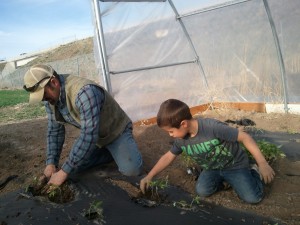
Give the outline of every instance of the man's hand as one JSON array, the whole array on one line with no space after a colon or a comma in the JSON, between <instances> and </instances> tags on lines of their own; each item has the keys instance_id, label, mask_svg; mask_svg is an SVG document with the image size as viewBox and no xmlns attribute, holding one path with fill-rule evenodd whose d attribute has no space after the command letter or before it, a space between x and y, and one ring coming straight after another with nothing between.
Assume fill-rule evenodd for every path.
<instances>
[{"instance_id":1,"label":"man's hand","mask_svg":"<svg viewBox=\"0 0 300 225\"><path fill-rule=\"evenodd\" d=\"M48 164L44 170L43 174L39 177L39 183L41 183L41 185L47 183L50 178L52 175L52 174L56 172L57 170L55 166L56 165L52 165L50 164L49 166Z\"/></svg>"},{"instance_id":2,"label":"man's hand","mask_svg":"<svg viewBox=\"0 0 300 225\"><path fill-rule=\"evenodd\" d=\"M47 165L44 171L44 174L43 175L49 180L53 173L57 172L56 166L51 164Z\"/></svg>"},{"instance_id":3,"label":"man's hand","mask_svg":"<svg viewBox=\"0 0 300 225\"><path fill-rule=\"evenodd\" d=\"M64 170L60 170L57 172L53 173L50 179L45 187L43 188L42 193L45 194L47 193L48 194L55 189L57 189L60 185L64 183L64 182L67 178L68 174L63 171Z\"/></svg>"},{"instance_id":4,"label":"man's hand","mask_svg":"<svg viewBox=\"0 0 300 225\"><path fill-rule=\"evenodd\" d=\"M267 162L263 163L258 164L259 171L261 174L263 178L265 184L268 184L269 183L274 179L275 173L273 169L271 167Z\"/></svg>"},{"instance_id":5,"label":"man's hand","mask_svg":"<svg viewBox=\"0 0 300 225\"><path fill-rule=\"evenodd\" d=\"M141 180L140 183L140 188L143 194L145 194L145 192L148 188L150 185L150 181L151 183L152 178L148 176L147 176Z\"/></svg>"},{"instance_id":6,"label":"man's hand","mask_svg":"<svg viewBox=\"0 0 300 225\"><path fill-rule=\"evenodd\" d=\"M48 180L48 184L52 184L58 186L59 186L67 179L68 175L67 173L62 170L58 170L60 171L53 173L49 181Z\"/></svg>"}]
</instances>

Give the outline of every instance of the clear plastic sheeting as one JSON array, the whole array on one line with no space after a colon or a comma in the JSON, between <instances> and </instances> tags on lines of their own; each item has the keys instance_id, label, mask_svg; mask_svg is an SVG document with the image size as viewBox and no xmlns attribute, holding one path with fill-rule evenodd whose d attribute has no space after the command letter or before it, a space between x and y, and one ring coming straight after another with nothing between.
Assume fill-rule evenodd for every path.
<instances>
[{"instance_id":1,"label":"clear plastic sheeting","mask_svg":"<svg viewBox=\"0 0 300 225\"><path fill-rule=\"evenodd\" d=\"M294 0L267 0L275 28L277 37L279 41L279 49L276 48L274 35L263 0L227 1L191 1L174 0L162 2L99 2L104 38L104 45L112 89L112 93L134 121L156 116L160 103L169 98L178 98L193 106L213 102L257 102L281 104L285 102L290 103L299 103L300 97L300 64L299 47L300 31L299 27L300 15L300 1ZM278 50L282 53L285 71L282 71ZM101 59L96 57L97 66L101 66ZM288 86L285 94L283 85Z\"/></svg>"},{"instance_id":2,"label":"clear plastic sheeting","mask_svg":"<svg viewBox=\"0 0 300 225\"><path fill-rule=\"evenodd\" d=\"M288 95L288 99L290 103L299 103L300 95L300 41L300 27L299 23L300 19L300 2L295 0L289 1L280 0L274 1L269 1L270 10L271 10L276 28L283 56L286 73L287 89Z\"/></svg>"}]
</instances>

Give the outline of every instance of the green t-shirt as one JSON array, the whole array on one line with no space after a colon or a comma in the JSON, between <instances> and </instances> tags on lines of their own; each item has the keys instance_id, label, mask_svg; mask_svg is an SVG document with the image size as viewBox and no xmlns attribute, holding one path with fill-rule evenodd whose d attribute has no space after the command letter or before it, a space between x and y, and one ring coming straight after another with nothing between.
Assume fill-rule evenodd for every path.
<instances>
[{"instance_id":1,"label":"green t-shirt","mask_svg":"<svg viewBox=\"0 0 300 225\"><path fill-rule=\"evenodd\" d=\"M184 152L195 160L201 168L205 170L224 169L235 169L244 168L248 167L249 163L248 157L246 153L241 147L237 140L238 134L238 130L220 121L214 119L206 118L198 118L198 131L196 136L192 137L188 135L182 139L176 139L171 150L172 154L178 155Z\"/></svg>"}]
</instances>

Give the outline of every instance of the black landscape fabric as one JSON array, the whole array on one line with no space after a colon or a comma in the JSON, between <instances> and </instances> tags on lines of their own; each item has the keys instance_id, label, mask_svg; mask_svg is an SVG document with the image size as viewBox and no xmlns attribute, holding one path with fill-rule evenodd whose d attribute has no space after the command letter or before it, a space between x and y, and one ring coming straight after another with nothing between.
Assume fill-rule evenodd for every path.
<instances>
[{"instance_id":1,"label":"black landscape fabric","mask_svg":"<svg viewBox=\"0 0 300 225\"><path fill-rule=\"evenodd\" d=\"M151 207L147 207L143 204L138 204L139 201L133 200L126 191L108 181L108 178L117 179L122 179L137 187L141 177L129 178L123 176L115 172L106 172L100 169L96 169L82 174L70 180L76 196L74 200L70 202L62 204L53 203L43 197L24 195L24 190L16 191L0 196L0 225L39 225L56 224L73 225L96 224L119 225L128 224L133 225L137 224L150 225L164 224L181 225L185 224L192 225L206 224L223 225L275 224L280 225L280 222L243 211L231 210L223 207L210 204L202 201L196 207L190 208L182 208L178 204L174 206L174 202L184 201L190 204L193 199L189 194L175 187L168 187L166 191L167 202ZM297 142L300 138L300 134L291 134L268 132L256 132L251 135L257 140L266 140L276 144L281 145L281 149L287 156L290 160L300 160L300 154L298 150L299 146ZM86 212L94 201L102 201L103 205L101 206L103 218L88 218Z\"/></svg>"},{"instance_id":2,"label":"black landscape fabric","mask_svg":"<svg viewBox=\"0 0 300 225\"><path fill-rule=\"evenodd\" d=\"M127 192L109 182L104 178L99 176L95 170L91 173L83 174L72 183L77 193L75 199L71 202L63 204L57 204L37 196L33 197L20 194L22 190L13 192L0 197L0 225L30 225L45 225L62 224L67 225L99 224L116 225L129 224L133 225L138 224L148 225L165 224L179 225L186 224L192 225L207 224L222 225L229 224L233 225L238 224L276 224L276 222L270 218L266 218L245 212L230 210L223 207L206 203L202 203L192 210L175 207L173 202L182 201L191 202L192 198L186 193L174 187L169 187L167 191L169 200L167 204L161 204L155 207L146 207L133 201L130 197ZM103 218L90 219L86 216L86 212L93 201L102 201Z\"/></svg>"}]
</instances>

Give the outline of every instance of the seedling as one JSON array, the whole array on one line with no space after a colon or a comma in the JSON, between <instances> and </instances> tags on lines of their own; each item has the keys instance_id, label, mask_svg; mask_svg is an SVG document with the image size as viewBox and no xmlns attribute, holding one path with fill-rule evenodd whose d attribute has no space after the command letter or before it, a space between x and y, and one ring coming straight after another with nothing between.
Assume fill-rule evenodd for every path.
<instances>
[{"instance_id":1,"label":"seedling","mask_svg":"<svg viewBox=\"0 0 300 225\"><path fill-rule=\"evenodd\" d=\"M194 158L193 158L185 152L184 152L180 155L182 156L181 158L183 162L186 167L186 170L187 174L192 175L195 177L195 181L197 179L200 173L198 169L196 168L198 167L196 162Z\"/></svg>"},{"instance_id":2,"label":"seedling","mask_svg":"<svg viewBox=\"0 0 300 225\"><path fill-rule=\"evenodd\" d=\"M280 148L282 146L276 146L276 145L271 143L264 140L260 140L256 142L258 146L268 163L272 163L273 162L279 158L283 158L286 156L282 151ZM253 157L250 153L249 151L246 151L250 159L253 159ZM242 145L242 148L245 149L245 147L246 146Z\"/></svg>"},{"instance_id":3,"label":"seedling","mask_svg":"<svg viewBox=\"0 0 300 225\"><path fill-rule=\"evenodd\" d=\"M103 221L104 216L103 215L103 208L102 206L103 202L99 200L96 200L91 203L89 208L84 214L85 217L89 220L97 220L101 224Z\"/></svg>"},{"instance_id":4,"label":"seedling","mask_svg":"<svg viewBox=\"0 0 300 225\"><path fill-rule=\"evenodd\" d=\"M190 209L192 208L194 203L196 203L198 206L200 203L200 196L196 196L192 199L191 203L188 203L184 200L179 201L175 202L173 202L173 206L176 207L182 208L185 209Z\"/></svg>"},{"instance_id":5,"label":"seedling","mask_svg":"<svg viewBox=\"0 0 300 225\"><path fill-rule=\"evenodd\" d=\"M200 196L196 195L198 196L195 196L192 200L190 204L190 207L192 207L192 206L195 202L198 206L201 202L201 200Z\"/></svg>"},{"instance_id":6,"label":"seedling","mask_svg":"<svg viewBox=\"0 0 300 225\"><path fill-rule=\"evenodd\" d=\"M55 198L60 191L61 194L61 188L59 186L55 185L51 184L53 185L50 185L48 195L49 199Z\"/></svg>"},{"instance_id":7,"label":"seedling","mask_svg":"<svg viewBox=\"0 0 300 225\"><path fill-rule=\"evenodd\" d=\"M181 152L183 153L181 154L184 165L188 168L192 168L196 166L194 165L198 165L197 164L193 158L185 152Z\"/></svg>"},{"instance_id":8,"label":"seedling","mask_svg":"<svg viewBox=\"0 0 300 225\"><path fill-rule=\"evenodd\" d=\"M45 185L46 181L42 180L40 180L36 175L34 178L33 176L33 180L32 183L25 187L25 193L30 193L34 195L38 195L36 194L39 193L44 185Z\"/></svg>"},{"instance_id":9,"label":"seedling","mask_svg":"<svg viewBox=\"0 0 300 225\"><path fill-rule=\"evenodd\" d=\"M184 200L179 200L181 201L177 201L173 202L173 206L175 207L184 208L188 208L191 206Z\"/></svg>"},{"instance_id":10,"label":"seedling","mask_svg":"<svg viewBox=\"0 0 300 225\"><path fill-rule=\"evenodd\" d=\"M152 198L159 197L159 190L164 190L167 186L168 188L168 176L164 179L158 179L150 182L151 192L151 196Z\"/></svg>"}]
</instances>

